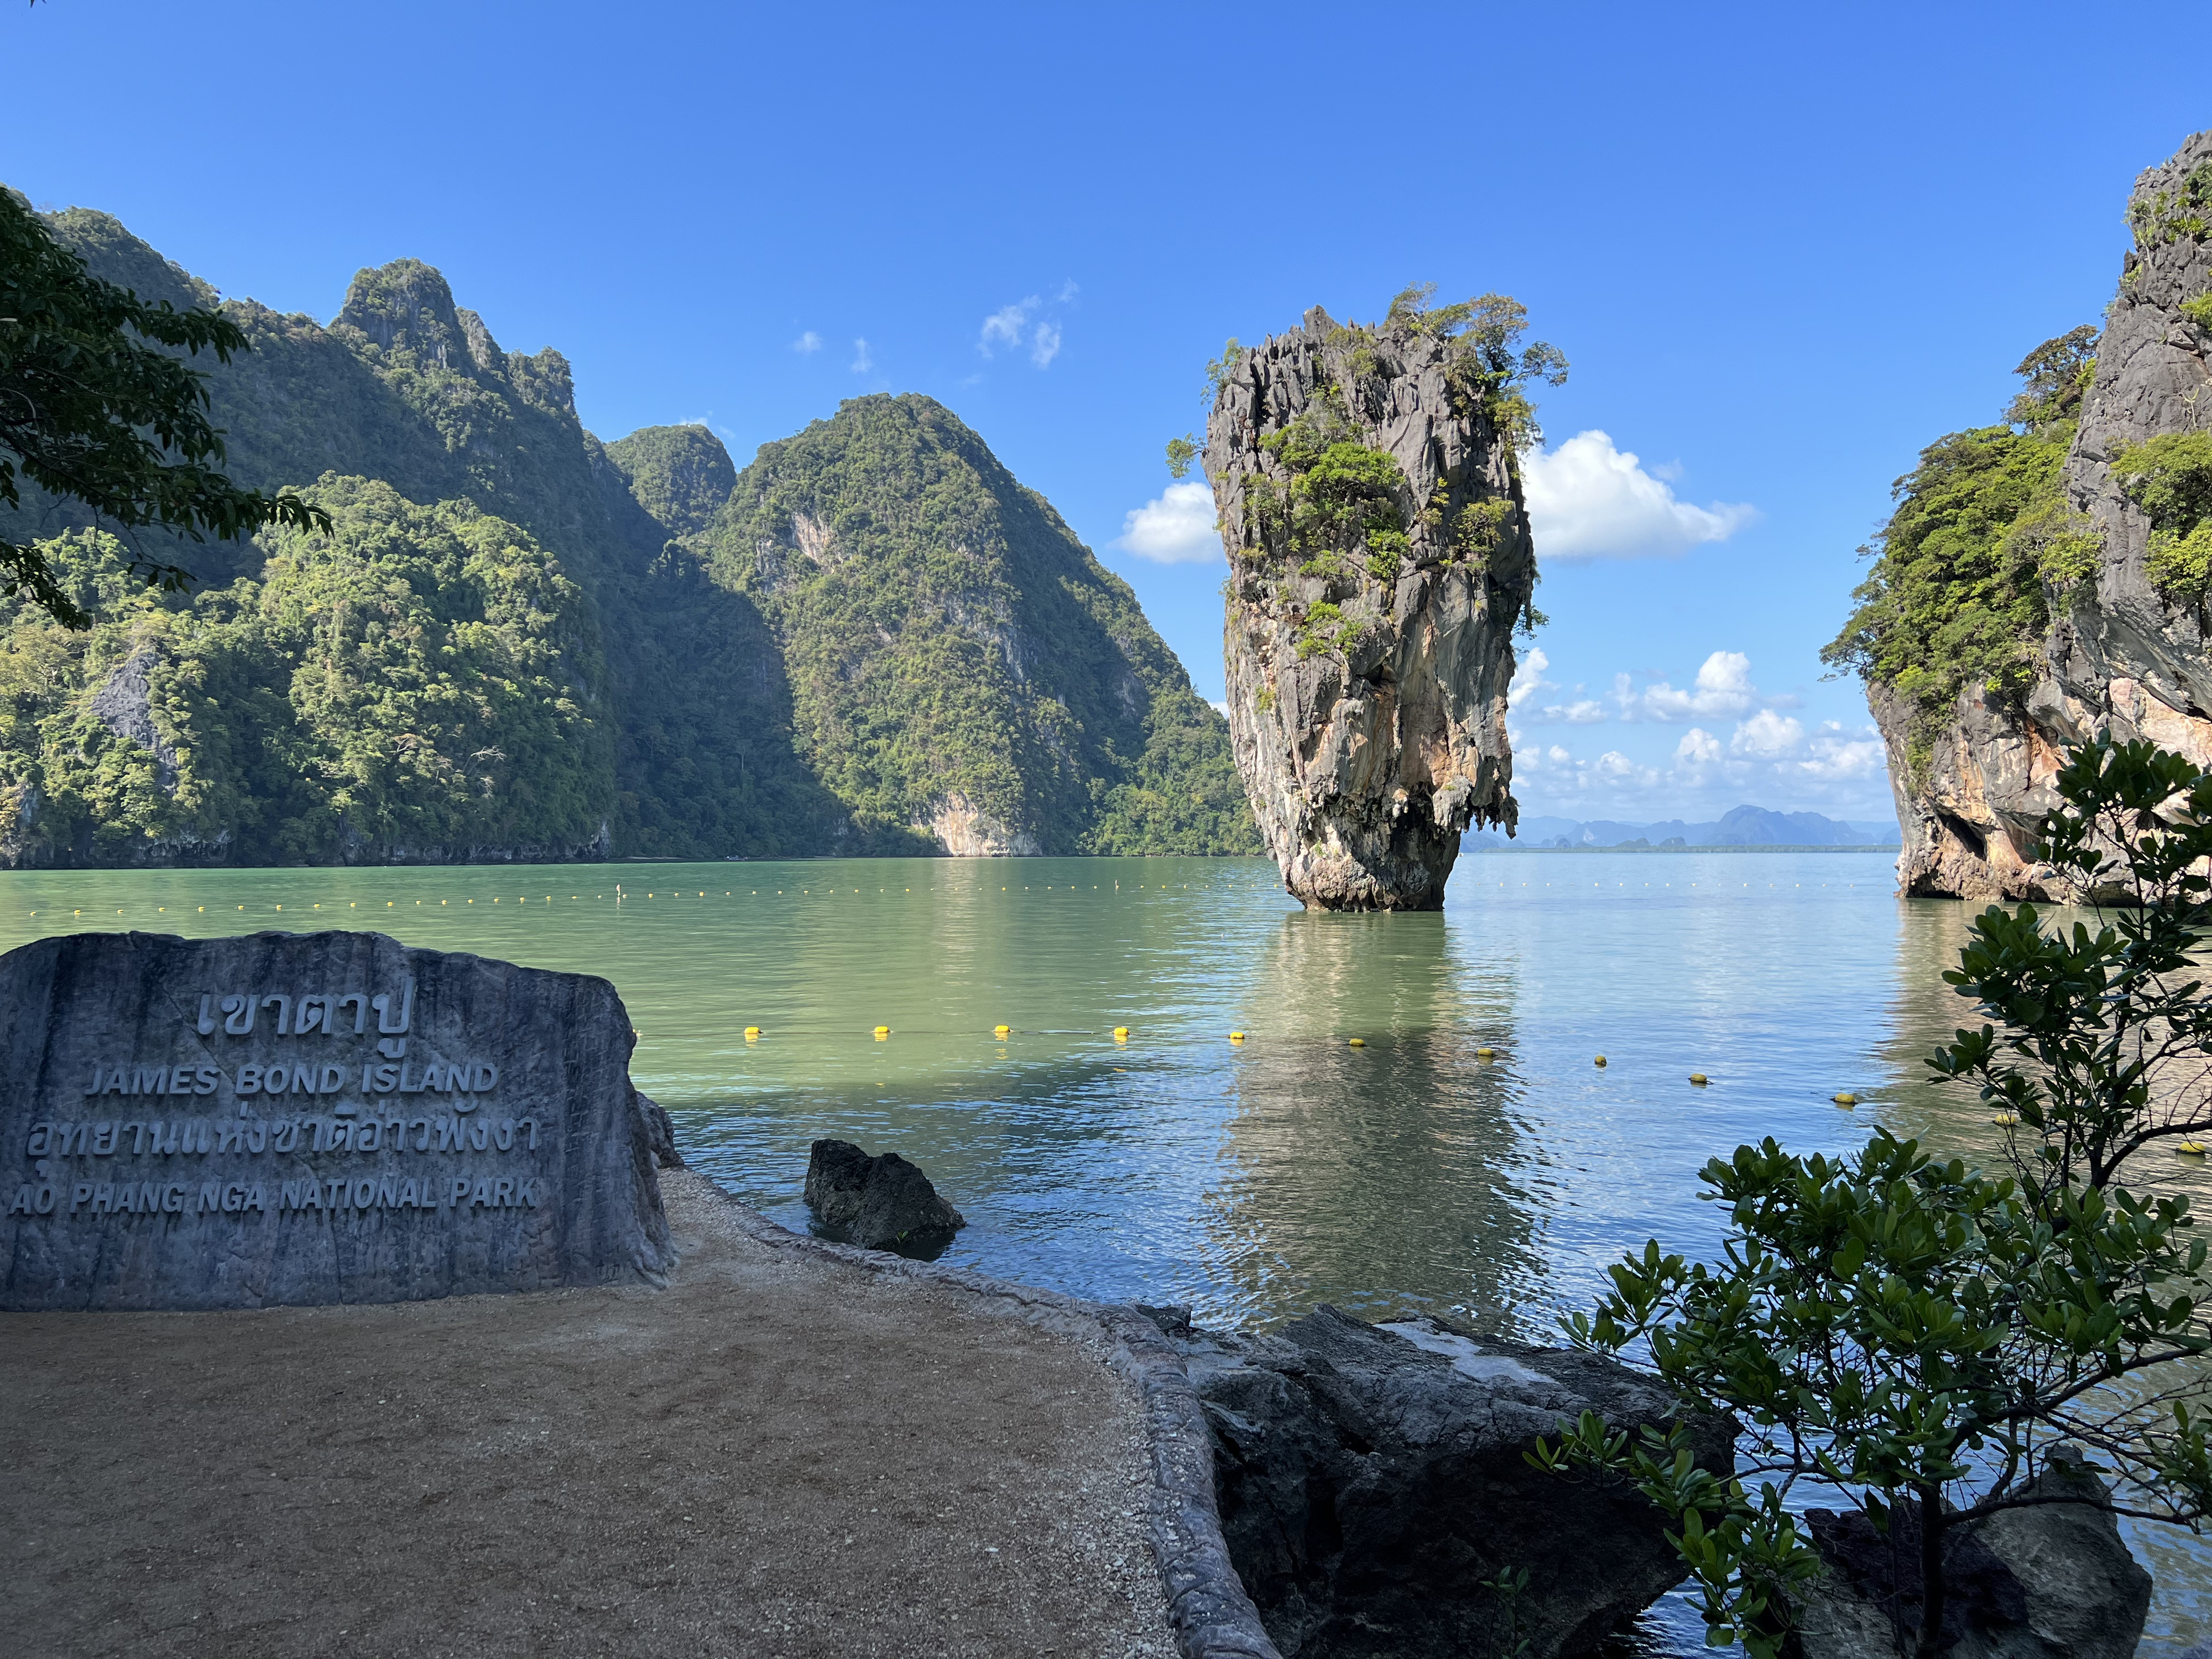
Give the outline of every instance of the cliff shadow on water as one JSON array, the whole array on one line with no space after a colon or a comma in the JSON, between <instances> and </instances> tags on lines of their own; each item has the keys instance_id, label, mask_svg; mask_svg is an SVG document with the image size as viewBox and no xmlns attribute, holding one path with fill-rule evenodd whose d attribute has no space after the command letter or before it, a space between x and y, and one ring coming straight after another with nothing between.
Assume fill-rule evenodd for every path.
<instances>
[{"instance_id":1,"label":"cliff shadow on water","mask_svg":"<svg viewBox=\"0 0 2212 1659\"><path fill-rule=\"evenodd\" d=\"M1475 1050L1512 1051L1518 993L1514 970L1467 961L1443 916L1436 913L1314 913L1286 915L1265 944L1242 1018L1267 1036L1236 1056L1219 1177L1209 1195L1206 1224L1219 1274L1235 1282L1247 1306L1282 1309L1327 1300L1370 1318L1414 1309L1453 1310L1483 1329L1517 1334L1523 1313L1547 1305L1533 1200L1524 1178L1534 1159L1516 1079Z\"/></svg>"}]
</instances>

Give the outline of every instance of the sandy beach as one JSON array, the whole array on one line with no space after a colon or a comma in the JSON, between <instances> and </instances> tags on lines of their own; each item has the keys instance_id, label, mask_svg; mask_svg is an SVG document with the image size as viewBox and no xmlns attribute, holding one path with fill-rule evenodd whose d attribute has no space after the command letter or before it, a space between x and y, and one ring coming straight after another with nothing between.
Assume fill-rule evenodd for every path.
<instances>
[{"instance_id":1,"label":"sandy beach","mask_svg":"<svg viewBox=\"0 0 2212 1659\"><path fill-rule=\"evenodd\" d=\"M1135 1387L1108 1366L1109 1342L1087 1321L929 1277L887 1273L759 1237L759 1221L693 1173L661 1176L681 1262L669 1289L607 1288L387 1305L179 1314L14 1314L0 1322L0 1510L10 1590L7 1649L23 1655L1171 1655L1176 1650L1146 1529L1148 1450Z\"/></svg>"}]
</instances>

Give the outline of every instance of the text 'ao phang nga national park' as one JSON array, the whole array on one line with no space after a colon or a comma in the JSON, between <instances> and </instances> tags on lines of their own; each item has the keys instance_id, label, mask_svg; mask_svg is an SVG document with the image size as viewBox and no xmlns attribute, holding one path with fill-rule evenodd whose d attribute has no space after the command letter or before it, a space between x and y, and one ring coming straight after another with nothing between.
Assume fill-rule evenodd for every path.
<instances>
[{"instance_id":1,"label":"text 'ao phang nga national park'","mask_svg":"<svg viewBox=\"0 0 2212 1659\"><path fill-rule=\"evenodd\" d=\"M328 321L224 294L104 210L0 192L0 1538L9 1553L9 1651L33 1654L1188 1655L1189 1659L1575 1659L1737 1648L1754 1659L2179 1659L2212 1643L2212 1323L2197 1208L2212 1193L2212 131L2097 179L2095 210L2126 230L2091 298L1969 372L2006 392L1917 435L1857 565L1825 586L1809 691L1762 691L1744 651L1571 686L1577 637L1606 626L1663 660L1662 584L1700 582L1782 641L1796 617L1698 562L1758 513L1692 504L1601 430L1547 439L1539 405L1627 371L1604 311L1468 277L1304 301L1237 291L1273 331L1189 362L1110 563L985 443L1080 490L1093 411L1011 404L1110 302L1070 280L991 313L959 368L906 375L795 322L777 374L833 368L854 394L737 464L714 416L594 436L562 352L508 350L453 291L481 283L531 331L551 294L627 272L395 258L358 270ZM1633 513L1686 538L1660 565L1591 564ZM1194 606L1220 664L1170 646Z\"/></svg>"}]
</instances>

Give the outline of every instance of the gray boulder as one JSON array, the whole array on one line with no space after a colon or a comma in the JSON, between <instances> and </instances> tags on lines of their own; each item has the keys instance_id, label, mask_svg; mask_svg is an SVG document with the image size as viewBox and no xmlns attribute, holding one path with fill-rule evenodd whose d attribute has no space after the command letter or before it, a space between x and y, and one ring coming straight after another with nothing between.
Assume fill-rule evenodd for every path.
<instances>
[{"instance_id":1,"label":"gray boulder","mask_svg":"<svg viewBox=\"0 0 2212 1659\"><path fill-rule=\"evenodd\" d=\"M1231 1559L1269 1633L1286 1657L1510 1654L1524 1637L1532 1659L1586 1652L1683 1577L1659 1511L1626 1485L1548 1474L1527 1461L1534 1441L1588 1407L1623 1428L1667 1418L1668 1394L1621 1366L1593 1355L1478 1338L1432 1319L1372 1326L1326 1306L1267 1336L1220 1335L1191 1327L1182 1309L1147 1310L1183 1358L1212 1432L1221 1524ZM1733 1470L1733 1425L1717 1418L1698 1425L1698 1455L1706 1468ZM1523 1568L1529 1583L1510 1604L1485 1583Z\"/></svg>"},{"instance_id":2,"label":"gray boulder","mask_svg":"<svg viewBox=\"0 0 2212 1659\"><path fill-rule=\"evenodd\" d=\"M0 957L0 1143L15 1164L0 1190L0 1310L179 1310L392 1301L619 1282L660 1283L675 1261L654 1170L654 1130L627 1074L635 1037L619 996L605 980L405 945L374 933L269 933L194 940L137 933L42 939Z\"/></svg>"},{"instance_id":3,"label":"gray boulder","mask_svg":"<svg viewBox=\"0 0 2212 1659\"><path fill-rule=\"evenodd\" d=\"M2153 1588L2151 1575L2133 1559L2108 1507L2108 1489L2072 1447L2057 1447L2027 1495L2051 1501L2002 1512L1952 1530L1945 1543L1946 1646L1952 1659L2131 1659L2142 1636ZM1917 1529L1908 1512L1893 1518L1889 1536L1879 1536L1863 1516L1814 1510L1808 1517L1826 1566L1822 1574L1796 1594L1798 1635L1804 1659L1877 1659L1911 1652L1922 1606Z\"/></svg>"},{"instance_id":4,"label":"gray boulder","mask_svg":"<svg viewBox=\"0 0 2212 1659\"><path fill-rule=\"evenodd\" d=\"M805 1201L814 1211L821 1231L842 1241L927 1260L940 1255L965 1222L961 1213L939 1194L922 1171L894 1152L872 1158L854 1144L833 1139L813 1141L805 1190Z\"/></svg>"}]
</instances>

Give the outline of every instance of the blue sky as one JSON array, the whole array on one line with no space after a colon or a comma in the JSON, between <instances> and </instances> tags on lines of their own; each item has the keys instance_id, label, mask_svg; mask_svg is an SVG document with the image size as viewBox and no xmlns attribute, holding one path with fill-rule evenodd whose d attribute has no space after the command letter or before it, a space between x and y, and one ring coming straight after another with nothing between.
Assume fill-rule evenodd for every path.
<instances>
[{"instance_id":1,"label":"blue sky","mask_svg":"<svg viewBox=\"0 0 2212 1659\"><path fill-rule=\"evenodd\" d=\"M1525 811L1623 818L1711 815L1741 801L1866 817L1888 807L1856 685L1822 680L1816 651L1838 629L1891 483L1937 434L1995 418L2027 349L2101 313L2117 279L2129 182L2212 118L2199 55L2159 46L2202 33L2202 6L2140 5L2118 27L2079 6L1060 8L384 3L374 8L49 0L0 12L11 112L0 134L0 176L40 204L100 207L223 290L327 319L356 269L409 254L438 264L507 348L557 346L573 360L586 424L610 439L645 423L708 420L738 459L866 391L923 391L950 404L1123 576L1209 698L1220 696L1218 556L1166 563L1130 550L1195 553L1159 458L1164 439L1200 424L1201 365L1228 335L1254 341L1322 302L1340 318L1371 319L1407 280L1516 295L1573 371L1540 404L1550 447L1533 465L1547 614L1514 712Z\"/></svg>"}]
</instances>

